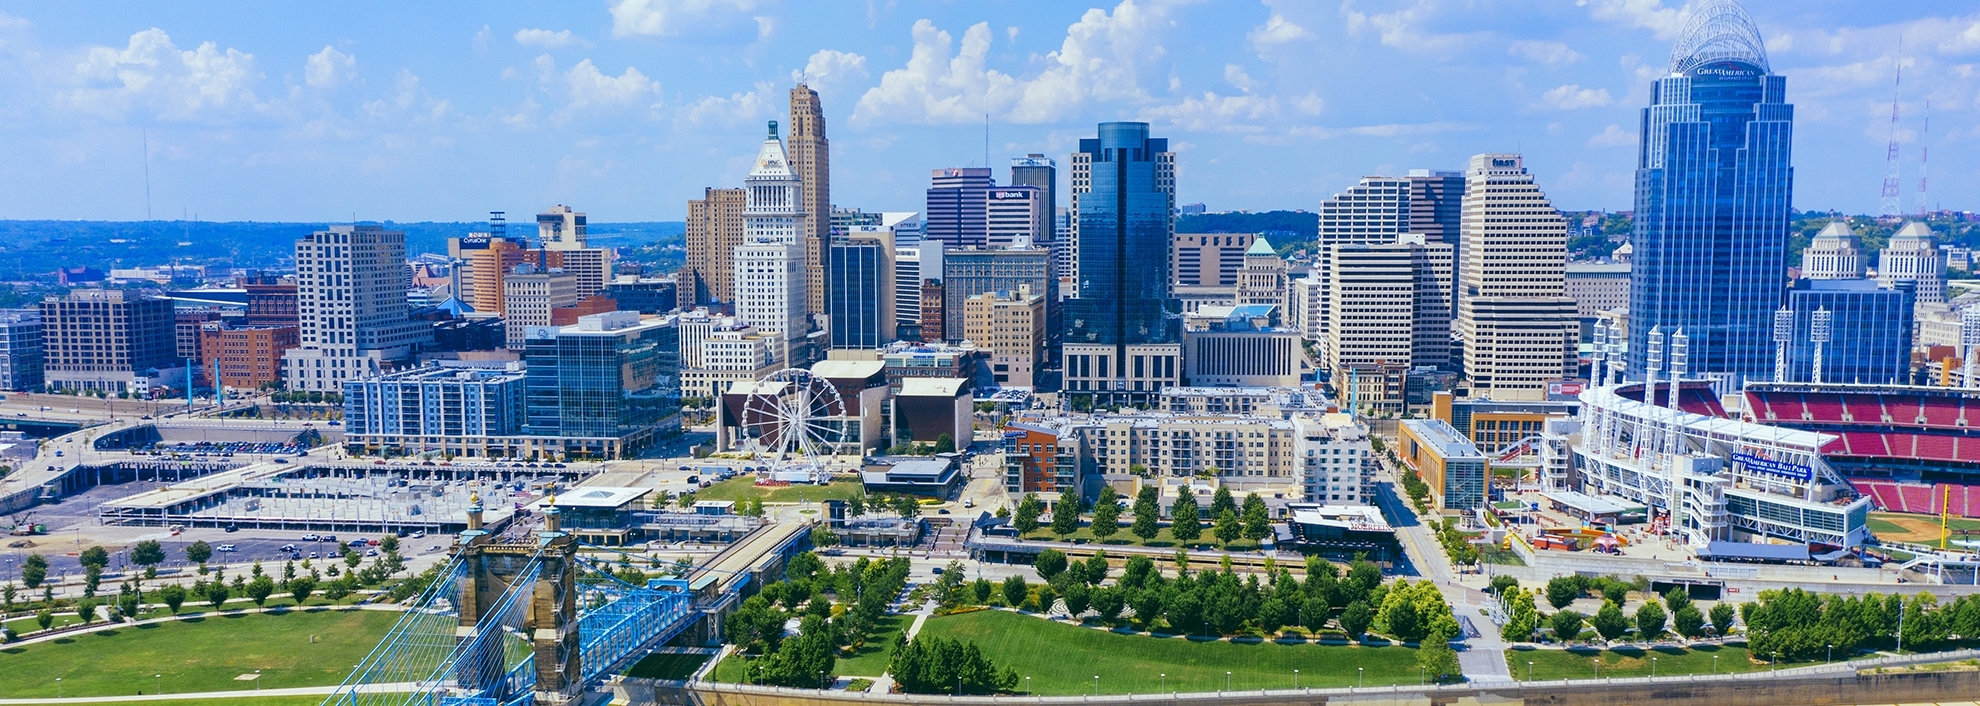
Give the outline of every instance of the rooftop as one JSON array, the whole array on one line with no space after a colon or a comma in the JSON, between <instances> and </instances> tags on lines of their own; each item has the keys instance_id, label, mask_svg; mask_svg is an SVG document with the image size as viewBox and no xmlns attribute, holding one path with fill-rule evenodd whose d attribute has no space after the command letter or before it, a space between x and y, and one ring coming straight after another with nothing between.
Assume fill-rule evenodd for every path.
<instances>
[{"instance_id":1,"label":"rooftop","mask_svg":"<svg viewBox=\"0 0 1980 706\"><path fill-rule=\"evenodd\" d=\"M924 396L955 397L964 394L969 381L961 378L932 378L915 377L902 379L901 397Z\"/></svg>"},{"instance_id":2,"label":"rooftop","mask_svg":"<svg viewBox=\"0 0 1980 706\"><path fill-rule=\"evenodd\" d=\"M1416 437L1433 446L1439 456L1446 460L1484 460L1484 456L1471 441L1460 434L1449 424L1441 420L1412 419L1402 421L1403 426L1411 431Z\"/></svg>"},{"instance_id":3,"label":"rooftop","mask_svg":"<svg viewBox=\"0 0 1980 706\"><path fill-rule=\"evenodd\" d=\"M652 492L651 488L595 486L574 488L565 493L545 497L539 504L548 504L554 498L554 505L560 507L599 508L617 508L635 501Z\"/></svg>"}]
</instances>

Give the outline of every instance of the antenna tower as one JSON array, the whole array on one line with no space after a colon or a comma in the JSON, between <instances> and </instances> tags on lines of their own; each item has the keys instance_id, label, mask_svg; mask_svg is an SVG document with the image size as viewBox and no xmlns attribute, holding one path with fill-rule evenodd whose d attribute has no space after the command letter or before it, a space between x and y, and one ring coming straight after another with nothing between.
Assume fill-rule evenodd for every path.
<instances>
[{"instance_id":1,"label":"antenna tower","mask_svg":"<svg viewBox=\"0 0 1980 706\"><path fill-rule=\"evenodd\" d=\"M1887 167L1882 189L1882 201L1880 215L1881 219L1896 220L1902 219L1899 135L1899 90L1901 86L1902 38L1900 37L1898 54L1894 66L1894 82L1891 121L1891 129L1887 152Z\"/></svg>"},{"instance_id":2,"label":"antenna tower","mask_svg":"<svg viewBox=\"0 0 1980 706\"><path fill-rule=\"evenodd\" d=\"M1928 97L1924 103L1924 113L1919 141L1920 145L1920 165L1918 185L1918 212L1921 219L1925 218L1931 210L1929 201L1928 182L1928 151L1927 140L1929 133L1929 117L1930 103Z\"/></svg>"}]
</instances>

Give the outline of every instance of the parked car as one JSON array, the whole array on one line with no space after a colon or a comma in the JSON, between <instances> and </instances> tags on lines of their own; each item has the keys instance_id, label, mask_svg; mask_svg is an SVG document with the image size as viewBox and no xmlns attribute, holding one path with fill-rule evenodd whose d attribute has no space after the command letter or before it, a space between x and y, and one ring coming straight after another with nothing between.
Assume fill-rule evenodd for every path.
<instances>
[{"instance_id":1,"label":"parked car","mask_svg":"<svg viewBox=\"0 0 1980 706\"><path fill-rule=\"evenodd\" d=\"M319 535L315 533L308 533L301 536L302 541L314 542L319 540Z\"/></svg>"}]
</instances>

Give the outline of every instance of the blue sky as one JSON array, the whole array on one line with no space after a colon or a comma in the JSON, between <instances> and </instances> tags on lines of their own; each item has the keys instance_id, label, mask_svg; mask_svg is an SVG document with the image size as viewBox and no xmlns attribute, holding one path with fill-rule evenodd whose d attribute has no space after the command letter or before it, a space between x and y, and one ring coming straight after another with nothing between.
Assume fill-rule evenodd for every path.
<instances>
[{"instance_id":1,"label":"blue sky","mask_svg":"<svg viewBox=\"0 0 1980 706\"><path fill-rule=\"evenodd\" d=\"M0 163L0 218L143 219L147 141L153 216L232 220L476 220L491 208L523 213L566 202L602 221L677 220L704 186L738 186L767 119L781 119L794 77L805 75L824 97L833 147L833 202L873 210L919 210L929 168L982 165L988 112L990 161L1004 180L1009 157L1037 151L1061 159L1099 120L1146 119L1180 152L1179 198L1218 210L1310 209L1363 174L1394 174L1413 167L1459 169L1473 152L1520 150L1559 207L1629 209L1637 116L1685 21L1682 0L1318 0L1306 2L1131 2L676 0L468 3L72 2L0 4L0 139L12 154ZM1796 207L1875 212L1885 168L1893 71L1903 35L1904 189L1914 209L1920 146L1931 149L1931 200L1945 208L1980 209L1980 8L1951 1L1747 0L1796 107Z\"/></svg>"}]
</instances>

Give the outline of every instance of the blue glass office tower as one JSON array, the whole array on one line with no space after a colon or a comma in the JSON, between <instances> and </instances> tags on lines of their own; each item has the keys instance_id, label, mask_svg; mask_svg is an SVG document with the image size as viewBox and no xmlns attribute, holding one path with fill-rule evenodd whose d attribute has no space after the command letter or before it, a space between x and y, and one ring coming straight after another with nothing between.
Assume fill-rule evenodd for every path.
<instances>
[{"instance_id":1,"label":"blue glass office tower","mask_svg":"<svg viewBox=\"0 0 1980 706\"><path fill-rule=\"evenodd\" d=\"M1827 383L1904 384L1909 382L1915 298L1913 283L1903 282L1892 288L1882 288L1870 279L1803 280L1787 291L1787 308L1792 312L1793 326L1788 347L1789 381L1811 381L1814 358L1813 321L1817 310L1829 311L1829 340L1823 344L1822 380Z\"/></svg>"},{"instance_id":2,"label":"blue glass office tower","mask_svg":"<svg viewBox=\"0 0 1980 706\"><path fill-rule=\"evenodd\" d=\"M1170 248L1173 228L1174 186L1174 156L1164 139L1150 137L1147 122L1100 123L1097 138L1082 139L1073 158L1077 298L1066 300L1061 316L1065 390L1107 392L1118 401L1142 401L1179 380L1180 306L1170 292Z\"/></svg>"},{"instance_id":3,"label":"blue glass office tower","mask_svg":"<svg viewBox=\"0 0 1980 706\"><path fill-rule=\"evenodd\" d=\"M828 309L830 316L830 346L835 349L875 349L892 340L895 323L893 315L886 304L894 284L888 262L890 256L885 242L875 239L854 240L838 237L829 246L828 269Z\"/></svg>"},{"instance_id":4,"label":"blue glass office tower","mask_svg":"<svg viewBox=\"0 0 1980 706\"><path fill-rule=\"evenodd\" d=\"M1768 379L1773 368L1772 315L1782 304L1786 270L1792 170L1790 158L1793 107L1785 102L1785 78L1771 73L1762 40L1751 18L1732 0L1708 0L1697 9L1673 52L1669 74L1653 84L1651 105L1642 111L1639 165L1636 176L1628 358L1629 376L1641 380L1645 373L1648 335L1655 326L1667 337L1682 328L1689 338L1689 374Z\"/></svg>"}]
</instances>

